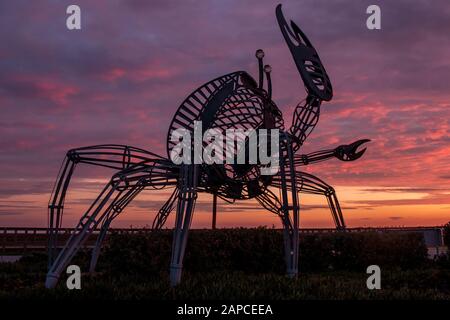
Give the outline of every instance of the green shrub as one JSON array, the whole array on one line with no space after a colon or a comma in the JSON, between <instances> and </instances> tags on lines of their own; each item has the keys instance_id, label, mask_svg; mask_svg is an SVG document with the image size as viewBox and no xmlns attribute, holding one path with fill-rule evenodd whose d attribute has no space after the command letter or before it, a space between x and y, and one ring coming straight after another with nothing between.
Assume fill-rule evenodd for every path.
<instances>
[{"instance_id":1,"label":"green shrub","mask_svg":"<svg viewBox=\"0 0 450 320\"><path fill-rule=\"evenodd\" d=\"M370 264L376 264L383 268L392 268L411 269L418 268L427 263L427 251L421 234L404 234L368 232L364 233L341 233L301 235L299 249L299 264L301 272L317 272L331 270L356 271L365 270ZM285 269L282 231L274 229L249 229L192 230L189 236L184 263L184 271L191 272L240 271L247 273L284 273ZM153 275L167 272L169 266L172 241L172 232L167 230L132 235L112 234L99 260L99 269L119 273Z\"/></svg>"},{"instance_id":2,"label":"green shrub","mask_svg":"<svg viewBox=\"0 0 450 320\"><path fill-rule=\"evenodd\" d=\"M75 300L100 300L115 299L126 300L147 299L151 300L172 299L216 299L308 299L435 299L448 300L450 296L450 271L427 259L427 252L421 234L377 233L373 232L359 233L309 234L300 236L300 276L294 279L284 276L283 239L281 230L257 228L259 229L191 230L189 237L184 266L183 281L175 288L170 288L168 273L172 241L172 232L168 230L135 234L111 234L99 260L98 272L93 274L83 273L82 290L66 290L65 281L67 275L63 272L59 286L54 290L45 290L44 285L47 259L45 254L26 257L15 263L0 264L0 299L30 299L34 301ZM366 290L366 267L371 264L378 264L382 270L382 290ZM86 272L90 257L90 251L82 251L73 262Z\"/></svg>"},{"instance_id":3,"label":"green shrub","mask_svg":"<svg viewBox=\"0 0 450 320\"><path fill-rule=\"evenodd\" d=\"M444 235L443 233L444 239L444 244L448 247L450 247L450 222L449 222L445 225L444 226Z\"/></svg>"}]
</instances>

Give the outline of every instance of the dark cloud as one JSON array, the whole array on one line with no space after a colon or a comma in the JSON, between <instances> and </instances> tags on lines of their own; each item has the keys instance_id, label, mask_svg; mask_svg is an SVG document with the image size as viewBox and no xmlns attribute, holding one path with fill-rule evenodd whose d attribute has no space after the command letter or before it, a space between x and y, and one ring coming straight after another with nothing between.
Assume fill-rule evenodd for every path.
<instances>
[{"instance_id":1,"label":"dark cloud","mask_svg":"<svg viewBox=\"0 0 450 320\"><path fill-rule=\"evenodd\" d=\"M366 205L371 207L392 206L404 206L427 205L443 205L450 204L450 194L440 194L438 195L429 195L425 197L416 199L404 199L400 198L396 199L371 200L366 200L348 201L348 203L358 205L356 204Z\"/></svg>"},{"instance_id":2,"label":"dark cloud","mask_svg":"<svg viewBox=\"0 0 450 320\"><path fill-rule=\"evenodd\" d=\"M18 211L12 211L9 209L4 211L3 209L0 209L0 216L7 217L12 216L17 217L15 216L20 216L25 214L24 212L20 210Z\"/></svg>"},{"instance_id":3,"label":"dark cloud","mask_svg":"<svg viewBox=\"0 0 450 320\"><path fill-rule=\"evenodd\" d=\"M399 193L433 193L433 192L445 190L446 189L434 188L417 188L413 187L411 188L369 188L363 189L360 191L371 192L380 192Z\"/></svg>"}]
</instances>

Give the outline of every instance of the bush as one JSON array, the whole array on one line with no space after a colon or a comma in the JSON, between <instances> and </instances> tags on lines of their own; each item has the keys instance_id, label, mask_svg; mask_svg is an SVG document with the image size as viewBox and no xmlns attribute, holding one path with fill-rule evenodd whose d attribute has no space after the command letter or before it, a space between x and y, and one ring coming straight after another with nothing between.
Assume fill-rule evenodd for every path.
<instances>
[{"instance_id":1,"label":"bush","mask_svg":"<svg viewBox=\"0 0 450 320\"><path fill-rule=\"evenodd\" d=\"M444 239L444 244L448 247L450 247L450 222L449 222L445 225L444 226L444 235L443 233Z\"/></svg>"},{"instance_id":2,"label":"bush","mask_svg":"<svg viewBox=\"0 0 450 320\"><path fill-rule=\"evenodd\" d=\"M317 272L329 270L359 271L364 270L371 264L376 264L383 268L391 268L412 269L420 267L427 263L427 251L421 234L401 234L368 232L366 233L342 233L302 235L300 239L300 251L299 263L301 272ZM274 229L251 229L192 230L189 236L183 268L188 272L239 271L247 273L284 273L285 269L282 231ZM99 262L99 269L116 273L153 275L167 272L169 266L172 241L172 232L167 230L134 235L112 234Z\"/></svg>"},{"instance_id":3,"label":"bush","mask_svg":"<svg viewBox=\"0 0 450 320\"><path fill-rule=\"evenodd\" d=\"M312 272L312 271L328 269L339 270L353 271L366 269L370 265L374 264L378 265L382 268L395 268L410 269L420 267L427 263L427 249L424 243L422 235L413 233L405 234L368 232L366 233L341 233L318 235L309 235L300 239L300 268L304 271Z\"/></svg>"},{"instance_id":4,"label":"bush","mask_svg":"<svg viewBox=\"0 0 450 320\"><path fill-rule=\"evenodd\" d=\"M439 264L428 260L427 253L421 234L378 233L374 232L358 233L310 234L302 235L300 241L300 276L295 278L286 277L283 255L283 236L280 230L259 228L253 229L191 230L185 257L183 280L175 289L170 287L168 273L172 241L172 232L167 230L155 232L143 232L139 234L111 234L99 260L98 272L93 274L83 273L82 290L67 290L64 279L68 276L63 272L59 285L53 290L46 290L44 286L47 258L45 254L32 255L13 263L0 264L0 300L27 299L35 301L69 300L73 301L92 300L169 300L174 299L191 300L256 299L271 300L304 299L308 300L327 299L430 299L450 300L450 270L442 267L449 260L438 260ZM366 282L367 278L366 269L369 264L378 264L382 270L382 290L367 290ZM86 272L91 254L89 250L78 253L73 262Z\"/></svg>"}]
</instances>

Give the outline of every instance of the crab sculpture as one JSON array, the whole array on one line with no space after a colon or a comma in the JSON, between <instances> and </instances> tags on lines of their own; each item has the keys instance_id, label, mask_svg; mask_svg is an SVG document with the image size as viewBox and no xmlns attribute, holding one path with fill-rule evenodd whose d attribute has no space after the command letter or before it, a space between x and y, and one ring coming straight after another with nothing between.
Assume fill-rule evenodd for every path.
<instances>
[{"instance_id":1,"label":"crab sculpture","mask_svg":"<svg viewBox=\"0 0 450 320\"><path fill-rule=\"evenodd\" d=\"M345 161L352 161L361 157L366 150L357 151L358 147L369 140L365 139L331 149L305 154L297 153L319 120L321 102L331 100L333 93L329 78L315 49L306 36L294 22L288 25L279 4L275 10L278 23L304 84L307 94L306 98L296 106L291 127L286 131L281 111L272 99L271 67L263 64L264 51L256 50L259 70L258 83L246 72L240 71L221 76L199 87L184 100L171 121L167 139L167 158L139 148L122 145L101 145L78 148L68 151L61 168L49 202L49 266L46 282L47 289L56 286L61 273L94 230L100 230L91 257L90 270L94 272L102 242L111 223L140 192L150 189L172 188L172 194L156 215L153 225L154 230L163 227L171 211L176 208L176 212L170 270L171 285L180 283L183 258L198 192L213 194L215 207L217 197L227 201L255 199L264 208L280 217L283 227L286 265L288 275L295 276L298 270L299 212L299 193L318 194L326 198L337 230L345 230L345 224L341 209L334 189L324 181L299 169L303 166L333 158ZM273 175L261 175L262 165L258 163L224 164L175 164L169 157L177 143L171 137L176 130L181 128L190 132L194 132L194 121L201 121L203 131L213 127L220 130L235 129L277 129L279 133L279 171ZM61 226L65 196L76 166L80 164L107 167L115 171L110 180L82 217L62 249L58 250L58 230ZM271 190L278 189L278 195Z\"/></svg>"}]
</instances>

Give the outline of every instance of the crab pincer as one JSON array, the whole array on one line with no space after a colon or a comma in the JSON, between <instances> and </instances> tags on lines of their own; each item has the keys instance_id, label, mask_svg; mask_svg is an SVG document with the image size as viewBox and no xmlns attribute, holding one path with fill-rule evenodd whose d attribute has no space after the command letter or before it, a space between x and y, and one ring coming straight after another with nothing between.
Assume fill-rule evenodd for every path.
<instances>
[{"instance_id":1,"label":"crab pincer","mask_svg":"<svg viewBox=\"0 0 450 320\"><path fill-rule=\"evenodd\" d=\"M337 147L334 151L334 153L335 157L342 161L353 161L358 159L365 153L366 149L366 148L363 149L357 152L357 149L362 145L366 143L372 141L369 139L361 139L347 145L341 145Z\"/></svg>"}]
</instances>

